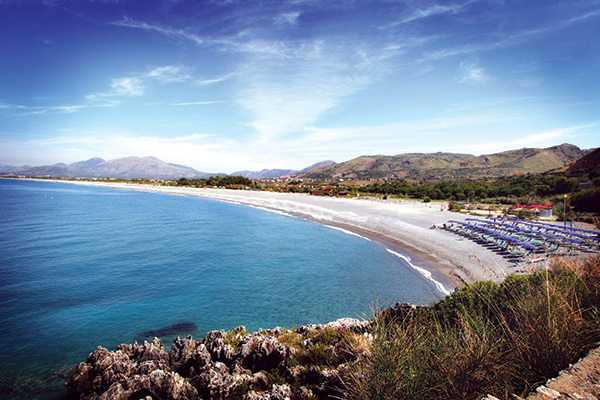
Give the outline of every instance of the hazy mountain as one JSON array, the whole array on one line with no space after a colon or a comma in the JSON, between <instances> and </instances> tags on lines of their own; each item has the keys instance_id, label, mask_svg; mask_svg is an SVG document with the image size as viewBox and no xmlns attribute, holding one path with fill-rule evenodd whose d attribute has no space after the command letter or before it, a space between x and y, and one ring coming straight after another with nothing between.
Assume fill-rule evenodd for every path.
<instances>
[{"instance_id":1,"label":"hazy mountain","mask_svg":"<svg viewBox=\"0 0 600 400\"><path fill-rule=\"evenodd\" d=\"M26 171L32 168L31 166L14 166L0 163L0 175L14 174L18 174L24 171Z\"/></svg>"},{"instance_id":2,"label":"hazy mountain","mask_svg":"<svg viewBox=\"0 0 600 400\"><path fill-rule=\"evenodd\" d=\"M299 171L299 173L305 173L310 171L314 171L316 172L321 170L331 165L336 164L335 162L330 160L326 160L326 161L319 162L312 165L303 169L303 170Z\"/></svg>"},{"instance_id":3,"label":"hazy mountain","mask_svg":"<svg viewBox=\"0 0 600 400\"><path fill-rule=\"evenodd\" d=\"M322 161L301 170L281 169L264 169L260 171L252 171L246 170L233 172L231 175L234 176L243 176L250 179L265 179L278 178L284 176L307 172L311 170L327 166L335 163L332 161Z\"/></svg>"},{"instance_id":4,"label":"hazy mountain","mask_svg":"<svg viewBox=\"0 0 600 400\"><path fill-rule=\"evenodd\" d=\"M198 171L186 166L167 163L154 157L127 157L108 161L98 158L78 162L68 165L60 163L52 165L26 168L22 167L2 167L0 173L7 175L11 174L33 177L61 177L102 178L106 177L131 179L133 178L177 179L182 177L191 178L205 178L218 175L225 176L225 173L207 173Z\"/></svg>"},{"instance_id":5,"label":"hazy mountain","mask_svg":"<svg viewBox=\"0 0 600 400\"><path fill-rule=\"evenodd\" d=\"M479 156L467 154L445 153L410 153L393 156L362 156L346 162L330 165L326 167L299 174L298 177L322 179L362 179L385 178L432 179L478 178L489 176L501 176L525 173L540 173L564 166L584 156L587 152L569 144L564 144L543 149L527 148Z\"/></svg>"},{"instance_id":6,"label":"hazy mountain","mask_svg":"<svg viewBox=\"0 0 600 400\"><path fill-rule=\"evenodd\" d=\"M312 165L300 171L281 169L265 169L261 171L237 171L230 175L240 175L252 179L264 179L292 175L297 178L338 179L406 178L411 179L444 179L492 177L528 173L540 173L563 167L579 159L590 152L569 144L563 144L543 149L535 148L526 148L479 156L456 153L410 153L391 156L363 156L341 163L325 161ZM67 165L61 163L47 166L31 167L27 166L17 167L0 164L0 175L21 175L35 177L132 178L150 178L177 179L182 177L191 178L206 178L217 175L227 176L223 173L207 173L198 171L186 166L167 163L154 157L128 157L106 161L100 158L94 158ZM590 163L597 162L597 158L591 159Z\"/></svg>"},{"instance_id":7,"label":"hazy mountain","mask_svg":"<svg viewBox=\"0 0 600 400\"><path fill-rule=\"evenodd\" d=\"M260 171L252 171L246 170L240 171L236 171L229 175L236 176L241 176L245 177L249 179L266 179L277 178L282 176L294 174L299 172L298 170L282 169L264 169Z\"/></svg>"}]
</instances>

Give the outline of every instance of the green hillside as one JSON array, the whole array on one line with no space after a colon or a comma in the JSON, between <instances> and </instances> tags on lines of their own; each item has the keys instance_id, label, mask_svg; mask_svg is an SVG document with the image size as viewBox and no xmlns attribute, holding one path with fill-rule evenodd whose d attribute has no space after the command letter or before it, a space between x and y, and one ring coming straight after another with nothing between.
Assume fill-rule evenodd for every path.
<instances>
[{"instance_id":1,"label":"green hillside","mask_svg":"<svg viewBox=\"0 0 600 400\"><path fill-rule=\"evenodd\" d=\"M564 144L543 149L533 148L526 148L487 155L475 156L467 154L443 153L411 153L388 156L381 155L373 156L362 156L346 162L334 164L298 175L297 177L319 179L380 179L385 178L392 179L396 178L419 179L444 179L492 177L531 173L540 173L565 166L584 156L586 152L571 144Z\"/></svg>"}]
</instances>

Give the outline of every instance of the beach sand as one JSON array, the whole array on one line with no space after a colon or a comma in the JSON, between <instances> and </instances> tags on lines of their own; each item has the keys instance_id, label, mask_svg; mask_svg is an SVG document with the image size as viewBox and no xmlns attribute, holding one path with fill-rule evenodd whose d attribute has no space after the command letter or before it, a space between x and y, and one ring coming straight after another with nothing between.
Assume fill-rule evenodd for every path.
<instances>
[{"instance_id":1,"label":"beach sand","mask_svg":"<svg viewBox=\"0 0 600 400\"><path fill-rule=\"evenodd\" d=\"M441 203L426 203L404 200L382 200L362 198L338 198L289 193L280 193L243 190L209 189L82 181L59 181L81 184L205 198L250 206L305 219L351 232L375 241L404 256L409 257L413 266L429 271L434 279L448 289L482 280L502 281L506 276L514 271L512 264L499 255L457 235L443 229L430 229L435 224L442 224L452 219L463 221L470 216L442 211Z\"/></svg>"}]
</instances>

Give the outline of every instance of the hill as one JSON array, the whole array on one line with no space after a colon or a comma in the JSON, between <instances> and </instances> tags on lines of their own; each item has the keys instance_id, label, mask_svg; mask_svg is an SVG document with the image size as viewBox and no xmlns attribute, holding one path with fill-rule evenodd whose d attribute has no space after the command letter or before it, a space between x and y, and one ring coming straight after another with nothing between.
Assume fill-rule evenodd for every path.
<instances>
[{"instance_id":1,"label":"hill","mask_svg":"<svg viewBox=\"0 0 600 400\"><path fill-rule=\"evenodd\" d=\"M565 175L572 177L579 177L588 174L590 178L600 177L600 148L597 148L576 161L568 166L565 171Z\"/></svg>"},{"instance_id":2,"label":"hill","mask_svg":"<svg viewBox=\"0 0 600 400\"><path fill-rule=\"evenodd\" d=\"M151 178L160 179L177 179L182 177L191 178L205 178L218 175L224 176L227 174L218 174L201 172L186 166L167 163L154 157L127 157L106 161L100 158L95 158L85 161L76 162L68 165L62 163L51 165L35 167L15 167L3 166L0 171L1 175L19 175L31 177L55 177L78 178L103 178L107 177L129 179Z\"/></svg>"},{"instance_id":3,"label":"hill","mask_svg":"<svg viewBox=\"0 0 600 400\"><path fill-rule=\"evenodd\" d=\"M384 178L433 179L478 178L544 172L564 166L584 156L587 152L569 144L563 144L543 149L533 148L526 148L479 156L455 153L410 153L391 156L362 156L349 161L298 174L298 178L328 179L379 179Z\"/></svg>"},{"instance_id":4,"label":"hill","mask_svg":"<svg viewBox=\"0 0 600 400\"><path fill-rule=\"evenodd\" d=\"M283 176L295 174L299 172L298 170L284 169L264 169L260 171L249 171L251 170L236 171L231 174L233 176L241 176L245 177L249 179L266 179L277 178Z\"/></svg>"},{"instance_id":5,"label":"hill","mask_svg":"<svg viewBox=\"0 0 600 400\"><path fill-rule=\"evenodd\" d=\"M233 172L231 175L234 176L241 176L245 177L249 179L268 179L297 174L304 173L313 170L325 167L336 163L329 161L323 161L312 165L302 170L280 169L264 169L260 171L252 171L246 170Z\"/></svg>"}]
</instances>

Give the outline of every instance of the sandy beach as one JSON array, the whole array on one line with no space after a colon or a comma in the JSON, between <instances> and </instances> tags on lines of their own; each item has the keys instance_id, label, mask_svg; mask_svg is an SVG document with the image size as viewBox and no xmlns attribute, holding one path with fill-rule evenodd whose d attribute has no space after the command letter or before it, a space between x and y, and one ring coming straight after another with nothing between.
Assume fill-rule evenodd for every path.
<instances>
[{"instance_id":1,"label":"sandy beach","mask_svg":"<svg viewBox=\"0 0 600 400\"><path fill-rule=\"evenodd\" d=\"M362 198L338 198L314 196L303 194L218 189L212 188L205 189L195 188L81 181L68 181L67 183L108 187L204 198L250 206L305 219L353 233L378 242L392 251L409 258L413 265L432 274L431 278L448 289L481 280L493 280L498 282L514 271L514 267L501 256L486 249L472 242L443 229L430 229L435 224L442 224L450 220L464 220L469 216L443 211L440 203L426 203L404 200L381 200Z\"/></svg>"}]
</instances>

